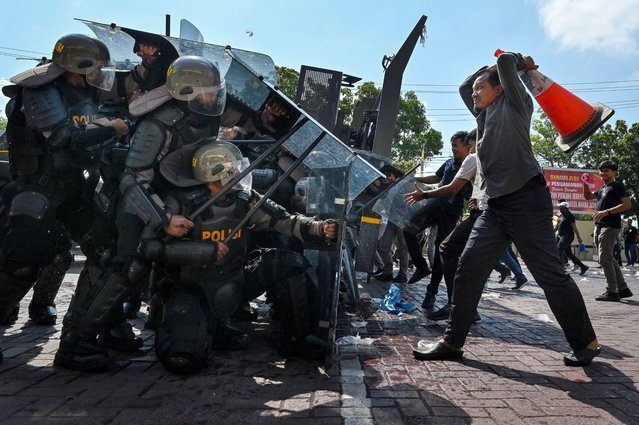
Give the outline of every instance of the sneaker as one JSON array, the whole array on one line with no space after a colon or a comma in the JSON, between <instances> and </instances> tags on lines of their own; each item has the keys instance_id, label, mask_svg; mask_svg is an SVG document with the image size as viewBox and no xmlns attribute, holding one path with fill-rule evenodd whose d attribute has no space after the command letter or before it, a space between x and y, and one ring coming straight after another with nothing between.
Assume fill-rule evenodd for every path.
<instances>
[{"instance_id":1,"label":"sneaker","mask_svg":"<svg viewBox=\"0 0 639 425\"><path fill-rule=\"evenodd\" d=\"M393 276L392 282L399 283L406 283L408 280L406 274L402 272L399 272L394 278Z\"/></svg>"},{"instance_id":2,"label":"sneaker","mask_svg":"<svg viewBox=\"0 0 639 425\"><path fill-rule=\"evenodd\" d=\"M379 269L375 271L371 274L372 277L376 277L384 273L383 269Z\"/></svg>"},{"instance_id":3,"label":"sneaker","mask_svg":"<svg viewBox=\"0 0 639 425\"><path fill-rule=\"evenodd\" d=\"M422 304L422 308L428 309L432 309L434 306L436 299L436 294L432 294L428 292L426 292L424 300Z\"/></svg>"},{"instance_id":4,"label":"sneaker","mask_svg":"<svg viewBox=\"0 0 639 425\"><path fill-rule=\"evenodd\" d=\"M565 365L570 366L582 366L590 364L593 359L601 353L601 348L600 346L593 350L586 348L577 350L573 350L568 354L563 357Z\"/></svg>"},{"instance_id":5,"label":"sneaker","mask_svg":"<svg viewBox=\"0 0 639 425\"><path fill-rule=\"evenodd\" d=\"M616 302L620 301L620 297L619 293L615 293L606 291L599 296L595 298L595 300L600 301L607 301Z\"/></svg>"},{"instance_id":6,"label":"sneaker","mask_svg":"<svg viewBox=\"0 0 639 425\"><path fill-rule=\"evenodd\" d=\"M507 269L500 272L500 277L498 281L498 283L503 283L506 279L506 278L510 277L511 273L510 270Z\"/></svg>"},{"instance_id":7,"label":"sneaker","mask_svg":"<svg viewBox=\"0 0 639 425\"><path fill-rule=\"evenodd\" d=\"M416 269L412 276L408 281L409 285L417 282L427 276L431 274L431 272L427 265L426 267L421 267Z\"/></svg>"},{"instance_id":8,"label":"sneaker","mask_svg":"<svg viewBox=\"0 0 639 425\"><path fill-rule=\"evenodd\" d=\"M521 279L516 281L516 284L510 289L514 290L518 290L520 289L528 283L528 279L525 277L524 277Z\"/></svg>"},{"instance_id":9,"label":"sneaker","mask_svg":"<svg viewBox=\"0 0 639 425\"><path fill-rule=\"evenodd\" d=\"M429 343L423 339L418 342L418 347L413 349L413 354L416 359L421 360L439 360L460 359L463 355L463 350L448 346L441 342Z\"/></svg>"},{"instance_id":10,"label":"sneaker","mask_svg":"<svg viewBox=\"0 0 639 425\"><path fill-rule=\"evenodd\" d=\"M584 275L587 271L589 268L590 267L583 265L585 266L582 266L579 274L582 275Z\"/></svg>"},{"instance_id":11,"label":"sneaker","mask_svg":"<svg viewBox=\"0 0 639 425\"><path fill-rule=\"evenodd\" d=\"M633 295L632 291L628 288L626 288L624 289L619 291L619 297L622 298L628 298L633 296Z\"/></svg>"}]
</instances>

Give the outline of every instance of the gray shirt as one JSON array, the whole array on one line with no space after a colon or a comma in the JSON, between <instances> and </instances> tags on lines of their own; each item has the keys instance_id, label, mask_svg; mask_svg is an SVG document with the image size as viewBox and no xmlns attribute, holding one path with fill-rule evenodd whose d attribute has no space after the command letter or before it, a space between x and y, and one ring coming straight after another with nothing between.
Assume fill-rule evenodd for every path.
<instances>
[{"instance_id":1,"label":"gray shirt","mask_svg":"<svg viewBox=\"0 0 639 425\"><path fill-rule=\"evenodd\" d=\"M497 68L504 93L492 104L479 114L474 111L472 104L472 85L477 76L486 66L466 79L460 87L460 95L471 112L476 116L478 131L477 153L486 184L486 191L489 198L495 198L509 194L519 189L534 176L543 173L533 154L530 139L530 127L533 110L533 103L518 75L517 66L519 60L517 55L510 53L502 53L497 60Z\"/></svg>"}]
</instances>

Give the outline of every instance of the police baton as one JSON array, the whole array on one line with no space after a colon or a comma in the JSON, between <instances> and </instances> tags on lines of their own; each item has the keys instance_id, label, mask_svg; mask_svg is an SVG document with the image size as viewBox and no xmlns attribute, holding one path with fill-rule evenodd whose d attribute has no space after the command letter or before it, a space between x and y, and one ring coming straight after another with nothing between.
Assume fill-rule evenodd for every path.
<instances>
[{"instance_id":1,"label":"police baton","mask_svg":"<svg viewBox=\"0 0 639 425\"><path fill-rule=\"evenodd\" d=\"M319 135L290 166L276 182L251 209L246 215L232 230L223 242L224 244L228 244L237 231L245 225L255 213L269 198L279 187L286 179L302 162L311 152L327 133L323 130ZM230 182L228 185L231 186Z\"/></svg>"}]
</instances>

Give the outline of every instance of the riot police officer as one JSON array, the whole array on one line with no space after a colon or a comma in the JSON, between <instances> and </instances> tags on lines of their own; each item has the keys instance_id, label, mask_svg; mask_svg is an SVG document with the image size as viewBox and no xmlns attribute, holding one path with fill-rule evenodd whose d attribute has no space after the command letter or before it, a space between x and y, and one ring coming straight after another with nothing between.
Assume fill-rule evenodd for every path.
<instances>
[{"instance_id":1,"label":"riot police officer","mask_svg":"<svg viewBox=\"0 0 639 425\"><path fill-rule=\"evenodd\" d=\"M203 138L216 136L225 111L226 95L224 82L217 68L209 61L200 57L187 56L176 59L169 67L165 84L141 96L130 104L129 110L133 116L144 116L131 139L125 163L126 169L120 180L120 187L125 205L117 215L117 255L125 260L115 263L110 260L106 267L100 264L87 264L80 277L75 296L65 319L60 347L54 361L57 365L80 370L100 370L108 365L108 358L103 350L95 344L96 335L101 332L100 339L108 345L121 351L136 350L141 344L125 321L120 326L112 327L116 318L122 318L122 303L133 290L139 290L148 272L147 265L136 257L139 237L145 225L150 225L154 230L175 236L181 236L177 231L189 220L179 215L169 216L159 195L165 182L155 173L159 163L167 153L181 146L194 143ZM232 123L243 118L241 114L224 114ZM102 332L109 327L109 332Z\"/></svg>"},{"instance_id":2,"label":"riot police officer","mask_svg":"<svg viewBox=\"0 0 639 425\"><path fill-rule=\"evenodd\" d=\"M322 241L336 238L336 224L298 215L289 215L284 208L269 200L234 234L230 233L259 199L259 195L240 184L233 187L196 217L192 223L179 228L180 236L188 238L166 240L151 231L145 234L140 245L140 252L147 260L155 262L165 278L159 289L165 296L156 333L156 354L168 370L182 374L194 373L205 366L212 349L219 340L229 338L230 333L225 325L238 306L269 290L283 328L281 346L286 353L309 348L308 338L312 333L313 321L309 314L309 285L305 276L308 263L302 254L276 249L259 249L249 252L249 239L252 232L271 231L305 240ZM220 191L240 172L242 156L238 148L230 142L217 142L198 147L188 146L167 156L160 166L161 174L177 188L165 196L168 213L188 216Z\"/></svg>"},{"instance_id":3,"label":"riot police officer","mask_svg":"<svg viewBox=\"0 0 639 425\"><path fill-rule=\"evenodd\" d=\"M11 79L19 88L19 96L9 122L17 136L11 146L10 159L14 180L3 189L3 199L8 211L6 231L2 241L2 254L0 258L0 274L2 289L0 293L0 322L6 321L13 313L17 304L33 285L39 273L48 265L56 268L58 282L72 260L66 254L70 236L79 244L90 262L96 255L91 246L91 235L87 233L94 218L83 171L90 167L100 144L116 135L128 133L128 125L121 119L98 119L98 91L112 89L115 73L108 50L102 42L84 35L72 34L60 38L53 49L52 62L24 72Z\"/></svg>"},{"instance_id":4,"label":"riot police officer","mask_svg":"<svg viewBox=\"0 0 639 425\"><path fill-rule=\"evenodd\" d=\"M7 136L11 150L11 180L17 180L23 172L24 164L34 158L34 146L25 135L25 117L22 107L22 86L44 85L50 79L54 84L57 76L65 66L70 66L67 58L73 56L74 43L82 43L85 36L65 36L60 44L56 44L56 49L66 48L66 53L54 52L53 57L57 64L45 66L49 61L43 60L35 69L27 71L12 78L18 85L3 87L3 93L11 100L7 103L6 112L8 119ZM125 116L121 111L128 111L127 101L139 94L141 88L151 89L157 81L161 68L167 69L157 59L160 52L153 40L144 40L135 44L134 52L143 60L130 72L117 72L113 85L109 83L111 76L101 83L100 91L93 89L93 95L99 105L98 116L113 119ZM34 324L52 325L56 323L57 313L54 301L65 274L73 259L70 249L72 242L69 238L57 240L57 250L50 263L40 268L29 308L29 318ZM98 205L102 210L106 205L115 205L113 193L118 193L117 184L110 186L111 175L117 172L116 181L121 171L113 152L121 152L126 150L114 143L103 143L100 147L92 152L91 164L83 164L89 167L89 178L85 184L84 193L89 201L93 190L101 176L103 183ZM17 318L19 307L18 303L8 316L0 323L5 324L13 322ZM0 219L4 230L7 218L6 210L2 208ZM92 77L103 79L106 75L105 69L101 69L99 73ZM112 137L113 141L126 139L121 132ZM95 46L96 52L102 50L106 60L104 46ZM92 42L84 40L88 49L92 49ZM2 230L0 238L4 239L5 232ZM99 228L103 231L105 227L101 222ZM101 156L102 164L97 163ZM109 189L115 185L115 191ZM96 216L99 223L101 216Z\"/></svg>"}]
</instances>

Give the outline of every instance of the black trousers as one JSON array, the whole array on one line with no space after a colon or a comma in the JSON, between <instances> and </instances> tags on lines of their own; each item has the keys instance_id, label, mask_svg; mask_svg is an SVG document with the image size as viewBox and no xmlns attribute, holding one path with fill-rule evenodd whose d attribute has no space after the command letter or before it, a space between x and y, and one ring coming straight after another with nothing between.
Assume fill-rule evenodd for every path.
<instances>
[{"instance_id":1,"label":"black trousers","mask_svg":"<svg viewBox=\"0 0 639 425\"><path fill-rule=\"evenodd\" d=\"M514 193L489 200L487 210L477 218L460 259L455 275L450 320L444 336L445 340L457 348L463 346L486 280L490 274L494 265L512 240L537 283L543 290L549 305L571 348L583 349L596 338L581 292L575 282L565 270L557 248L552 223L553 208L549 193L541 178L535 178Z\"/></svg>"},{"instance_id":2,"label":"black trousers","mask_svg":"<svg viewBox=\"0 0 639 425\"><path fill-rule=\"evenodd\" d=\"M561 256L564 263L567 263L568 259L572 261L574 265L584 268L586 266L572 253L571 246L574 239L574 234L570 234L566 235L560 235L558 243L558 250Z\"/></svg>"},{"instance_id":3,"label":"black trousers","mask_svg":"<svg viewBox=\"0 0 639 425\"><path fill-rule=\"evenodd\" d=\"M455 227L460 217L439 212L438 215L434 215L426 220L422 226L422 230L437 224L437 236L435 242L435 253L433 261L431 279L427 289L428 293L436 294L443 275L440 258L440 245L448 236ZM405 231L404 237L409 254L416 268L428 268L428 265L422 254L422 250L416 235Z\"/></svg>"}]
</instances>

